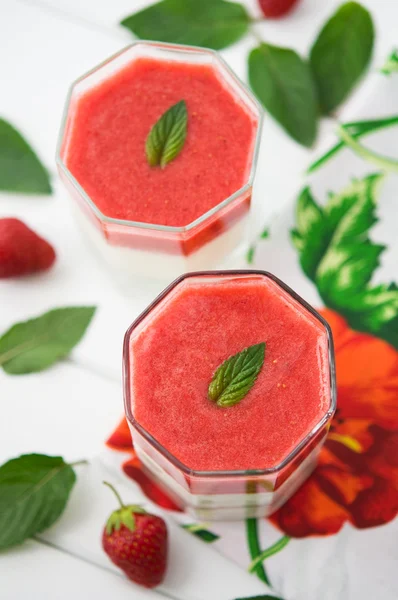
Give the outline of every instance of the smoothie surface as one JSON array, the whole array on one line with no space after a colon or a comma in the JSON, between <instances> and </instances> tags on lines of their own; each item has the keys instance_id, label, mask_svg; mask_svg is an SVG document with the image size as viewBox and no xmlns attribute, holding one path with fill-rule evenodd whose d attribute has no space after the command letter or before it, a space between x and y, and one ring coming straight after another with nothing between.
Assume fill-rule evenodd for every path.
<instances>
[{"instance_id":1,"label":"smoothie surface","mask_svg":"<svg viewBox=\"0 0 398 600\"><path fill-rule=\"evenodd\" d=\"M328 410L330 403L330 391L327 335L323 325L275 283L264 276L253 275L245 277L207 278L194 277L184 280L134 330L130 340L131 396L135 418L152 436L189 468L197 470L237 470L270 468L279 464L311 430ZM220 409L207 398L207 391L214 372L225 359L249 346L266 341L265 362L255 385L237 405Z\"/></svg>"},{"instance_id":2,"label":"smoothie surface","mask_svg":"<svg viewBox=\"0 0 398 600\"><path fill-rule=\"evenodd\" d=\"M102 213L112 218L171 226L186 226L241 188L246 181L251 165L256 125L254 118L223 83L213 66L183 63L150 58L138 58L107 79L83 93L74 103L64 158L67 167ZM148 166L145 151L145 142L151 128L165 111L180 100L186 100L188 115L187 137L181 153L164 168Z\"/></svg>"}]
</instances>

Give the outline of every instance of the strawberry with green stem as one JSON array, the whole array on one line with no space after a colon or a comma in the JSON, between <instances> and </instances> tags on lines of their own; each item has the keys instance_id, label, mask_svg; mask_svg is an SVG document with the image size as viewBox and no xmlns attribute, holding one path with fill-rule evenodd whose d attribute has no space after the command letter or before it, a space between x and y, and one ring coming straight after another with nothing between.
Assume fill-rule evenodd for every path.
<instances>
[{"instance_id":1,"label":"strawberry with green stem","mask_svg":"<svg viewBox=\"0 0 398 600\"><path fill-rule=\"evenodd\" d=\"M166 572L167 562L167 526L161 517L148 513L140 505L125 505L115 488L109 482L102 482L113 491L120 505L109 517L103 532L102 539L103 549L115 565L122 569L128 578L137 583L148 588L158 586L162 581Z\"/></svg>"}]
</instances>

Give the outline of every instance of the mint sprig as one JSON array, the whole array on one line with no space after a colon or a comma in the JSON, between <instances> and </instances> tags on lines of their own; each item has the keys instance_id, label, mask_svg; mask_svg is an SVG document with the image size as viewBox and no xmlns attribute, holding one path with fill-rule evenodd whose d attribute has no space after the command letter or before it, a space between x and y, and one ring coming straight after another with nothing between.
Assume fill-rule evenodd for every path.
<instances>
[{"instance_id":1,"label":"mint sprig","mask_svg":"<svg viewBox=\"0 0 398 600\"><path fill-rule=\"evenodd\" d=\"M153 126L150 131L147 138L145 147L147 159L150 166L159 166L163 168L177 156L181 151L184 145L187 133L187 124L188 118L185 100L181 100L166 111Z\"/></svg>"},{"instance_id":2,"label":"mint sprig","mask_svg":"<svg viewBox=\"0 0 398 600\"><path fill-rule=\"evenodd\" d=\"M262 368L265 358L265 351L266 345L264 342L246 348L240 352L230 357L221 364L215 372L209 386L208 391L209 399L216 403L220 407L229 407L234 405L241 401L253 387Z\"/></svg>"},{"instance_id":3,"label":"mint sprig","mask_svg":"<svg viewBox=\"0 0 398 600\"><path fill-rule=\"evenodd\" d=\"M65 509L70 493L76 481L76 476L72 467L86 461L80 461L71 465L66 463L63 458L36 454L30 454L11 459L0 467L0 551L15 545L49 528L58 519Z\"/></svg>"},{"instance_id":4,"label":"mint sprig","mask_svg":"<svg viewBox=\"0 0 398 600\"><path fill-rule=\"evenodd\" d=\"M0 364L6 373L17 375L41 371L49 367L62 358L68 355L73 348L82 338L95 312L95 307L71 307L55 309L35 318L14 325L0 337Z\"/></svg>"}]
</instances>

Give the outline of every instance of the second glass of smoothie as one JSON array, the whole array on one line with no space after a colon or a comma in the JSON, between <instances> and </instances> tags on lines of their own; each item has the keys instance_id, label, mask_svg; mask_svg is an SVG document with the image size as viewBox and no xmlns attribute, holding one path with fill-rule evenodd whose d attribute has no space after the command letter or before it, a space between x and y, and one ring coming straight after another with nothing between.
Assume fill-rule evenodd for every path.
<instances>
[{"instance_id":1,"label":"second glass of smoothie","mask_svg":"<svg viewBox=\"0 0 398 600\"><path fill-rule=\"evenodd\" d=\"M125 408L136 452L150 475L175 501L198 519L237 519L266 516L276 510L296 491L313 469L334 413L336 400L333 343L329 327L322 317L288 287L271 274L259 271L222 271L187 274L171 284L133 324L126 333L124 351ZM245 389L243 396L236 397L233 404L215 402L210 385L219 367L227 360L248 348L256 349L264 346L263 363L254 385ZM239 385L246 385L249 372L236 362L227 369L235 371L229 388L234 394L239 386L237 373L244 374ZM229 378L224 369L222 382ZM251 357L245 368L250 370Z\"/></svg>"},{"instance_id":2,"label":"second glass of smoothie","mask_svg":"<svg viewBox=\"0 0 398 600\"><path fill-rule=\"evenodd\" d=\"M248 217L261 125L261 109L252 95L214 51L183 46L138 41L78 80L71 87L60 137L57 161L61 177L74 199L77 216L85 232L114 271L121 273L123 277L136 274L169 280L186 271L213 268L224 261L243 241ZM150 165L145 154L146 139L152 127L169 108L183 100L187 106L187 130L185 142L178 156L164 167Z\"/></svg>"}]
</instances>

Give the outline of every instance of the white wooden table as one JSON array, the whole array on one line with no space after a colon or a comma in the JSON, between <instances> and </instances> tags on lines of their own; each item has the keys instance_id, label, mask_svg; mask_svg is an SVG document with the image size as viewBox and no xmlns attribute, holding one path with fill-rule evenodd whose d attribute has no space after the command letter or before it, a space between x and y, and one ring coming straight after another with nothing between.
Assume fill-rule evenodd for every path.
<instances>
[{"instance_id":1,"label":"white wooden table","mask_svg":"<svg viewBox=\"0 0 398 600\"><path fill-rule=\"evenodd\" d=\"M116 289L79 234L69 213L66 195L55 175L54 152L65 95L72 80L131 41L131 35L117 24L121 18L148 4L148 0L2 0L0 7L0 77L2 84L0 99L0 114L14 123L32 143L54 176L55 195L43 198L0 194L0 216L18 216L51 241L57 249L58 259L55 268L45 275L0 283L0 330L56 306L84 304L96 304L99 308L89 331L70 359L41 374L17 377L7 376L1 371L0 463L21 453L38 452L61 455L70 460L88 457L96 453L122 414L122 399L120 379L122 338L127 327L161 287L154 285L152 289L137 288L134 297L126 298ZM107 599L112 596L120 600L134 597L134 588L123 578L35 541L28 542L0 557L0 597L5 600L90 598ZM283 203L296 188L298 178L308 160L308 152L288 140L267 116L265 124L256 195L259 225ZM290 18L259 25L257 31L268 41L306 51L320 24L339 2L335 0L302 0L301 8ZM376 54L380 62L395 40L398 18L398 3L394 0L362 0L373 12L378 28L378 45ZM222 54L244 80L246 56L255 41L250 36ZM258 14L256 0L245 0L252 14ZM156 593L148 592L148 599L158 597Z\"/></svg>"}]
</instances>

